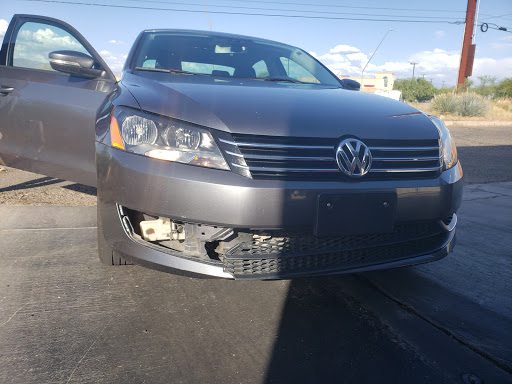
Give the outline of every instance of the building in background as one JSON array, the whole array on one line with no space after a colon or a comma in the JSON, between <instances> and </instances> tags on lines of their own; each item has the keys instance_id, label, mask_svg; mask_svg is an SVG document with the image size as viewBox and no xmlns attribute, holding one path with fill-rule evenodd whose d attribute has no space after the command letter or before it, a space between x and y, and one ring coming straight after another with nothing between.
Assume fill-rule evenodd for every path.
<instances>
[{"instance_id":1,"label":"building in background","mask_svg":"<svg viewBox=\"0 0 512 384\"><path fill-rule=\"evenodd\" d=\"M400 100L401 96L401 91L393 90L393 87L395 79L395 75L390 72L379 72L375 74L375 77L357 77L341 75L337 76L341 79L349 79L354 80L360 83L362 92L372 93L391 98L396 100Z\"/></svg>"}]
</instances>

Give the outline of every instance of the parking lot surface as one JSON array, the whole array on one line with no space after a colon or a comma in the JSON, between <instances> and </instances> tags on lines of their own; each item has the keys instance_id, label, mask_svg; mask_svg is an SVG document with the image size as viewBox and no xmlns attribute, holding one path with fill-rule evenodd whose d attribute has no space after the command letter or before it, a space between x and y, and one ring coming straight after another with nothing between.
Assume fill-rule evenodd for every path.
<instances>
[{"instance_id":1,"label":"parking lot surface","mask_svg":"<svg viewBox=\"0 0 512 384\"><path fill-rule=\"evenodd\" d=\"M489 177L478 168L487 153L491 156L510 156L511 150L492 135L481 140L477 136L466 137L467 146L459 146L466 177L480 182L465 187L454 253L438 262L413 267L361 274L264 282L186 278L136 266L105 267L98 262L96 251L96 208L87 203L94 198L94 191L76 186L60 192L61 202L76 193L83 206L59 206L51 190L60 183L43 185L48 179L20 187L44 177L10 170L0 174L0 196L8 193L10 201L0 207L0 383L197 383L240 383L333 382L512 383L512 250L512 179L509 168L501 165ZM33 190L48 194L51 206L11 205L35 201Z\"/></svg>"}]
</instances>

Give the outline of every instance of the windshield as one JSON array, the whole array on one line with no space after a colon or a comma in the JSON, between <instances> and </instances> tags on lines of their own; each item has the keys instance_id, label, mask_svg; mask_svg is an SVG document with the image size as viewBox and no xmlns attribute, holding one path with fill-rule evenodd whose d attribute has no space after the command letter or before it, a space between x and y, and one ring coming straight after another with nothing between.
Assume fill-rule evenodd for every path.
<instances>
[{"instance_id":1,"label":"windshield","mask_svg":"<svg viewBox=\"0 0 512 384\"><path fill-rule=\"evenodd\" d=\"M161 32L147 32L143 36L134 58L134 69L139 70L154 71L185 75L196 74L230 78L245 78L269 81L319 84L340 87L339 81L310 55L301 49L273 42L234 37L182 32Z\"/></svg>"}]
</instances>

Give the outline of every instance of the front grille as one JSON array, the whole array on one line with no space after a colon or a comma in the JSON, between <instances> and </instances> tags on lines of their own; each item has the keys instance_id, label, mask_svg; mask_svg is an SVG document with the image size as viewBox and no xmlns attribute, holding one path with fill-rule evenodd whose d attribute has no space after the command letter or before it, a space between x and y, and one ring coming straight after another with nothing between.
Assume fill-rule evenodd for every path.
<instances>
[{"instance_id":1,"label":"front grille","mask_svg":"<svg viewBox=\"0 0 512 384\"><path fill-rule=\"evenodd\" d=\"M310 274L350 269L395 261L431 253L442 247L449 235L436 221L428 223L412 223L397 225L392 233L317 238L308 233L300 233L288 234L270 233L266 235L253 235L252 241L248 241L238 244L223 255L224 270L239 278L262 278L287 277L303 274Z\"/></svg>"},{"instance_id":2,"label":"front grille","mask_svg":"<svg viewBox=\"0 0 512 384\"><path fill-rule=\"evenodd\" d=\"M242 175L256 179L313 180L354 180L339 171L335 157L335 151L340 139L308 138L294 138L233 134L231 139L221 138L219 141L232 170ZM361 139L370 148L373 158L372 166L369 173L359 180L373 180L433 178L438 176L442 167L442 151L438 140L379 140Z\"/></svg>"}]
</instances>

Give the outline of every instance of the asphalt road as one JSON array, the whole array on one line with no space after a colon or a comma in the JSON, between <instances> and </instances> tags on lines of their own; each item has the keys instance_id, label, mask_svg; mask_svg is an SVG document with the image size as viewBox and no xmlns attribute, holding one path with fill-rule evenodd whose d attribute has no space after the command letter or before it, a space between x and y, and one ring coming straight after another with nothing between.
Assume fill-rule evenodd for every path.
<instances>
[{"instance_id":1,"label":"asphalt road","mask_svg":"<svg viewBox=\"0 0 512 384\"><path fill-rule=\"evenodd\" d=\"M512 235L512 179L508 167L496 165L497 171L490 176L480 174L481 168L487 166L487 154L507 163L512 153L506 138L472 132L475 137L462 133L460 139L453 128L467 177L488 178L492 181L510 181L466 186L454 253L438 262L414 267L345 276L264 282L247 282L186 278L135 266L106 267L97 262L95 206L72 207L0 205L0 383L170 383L292 383L356 382L361 383L512 383ZM16 203L15 193L24 192L17 203L28 204L48 195L49 204L56 204L53 189L59 188L61 202L75 194L89 206L95 191L61 188L58 183L40 186L42 177L10 170L0 174L0 194L10 204ZM469 143L466 157L462 139ZM497 134L510 136L510 129Z\"/></svg>"}]
</instances>

